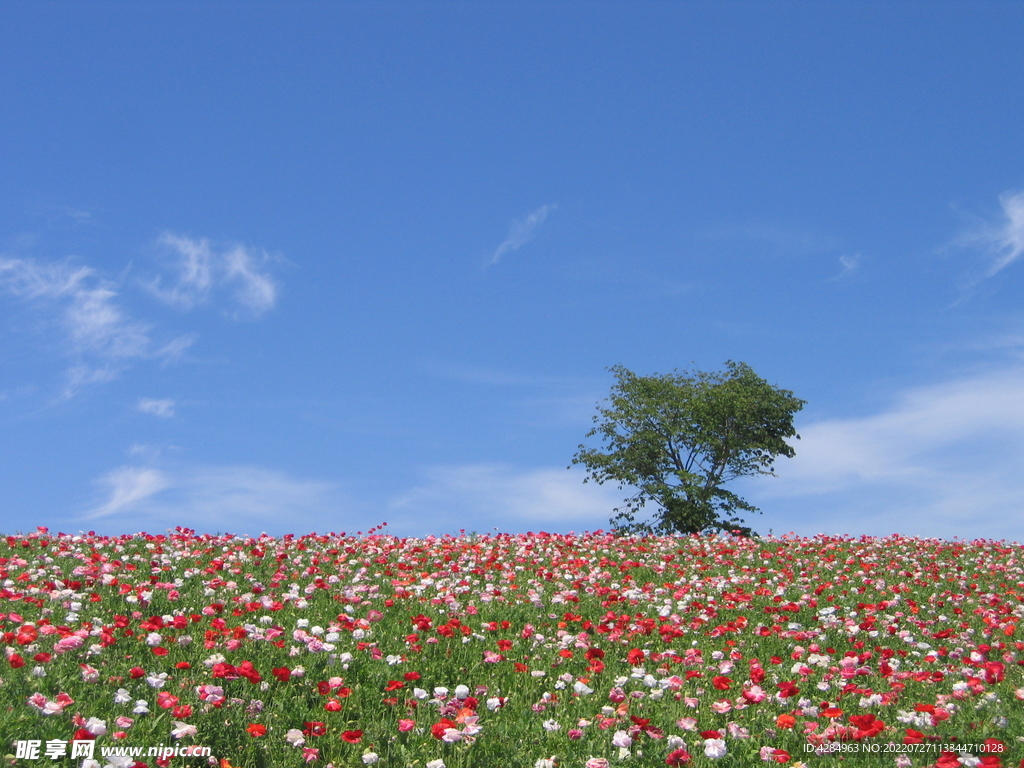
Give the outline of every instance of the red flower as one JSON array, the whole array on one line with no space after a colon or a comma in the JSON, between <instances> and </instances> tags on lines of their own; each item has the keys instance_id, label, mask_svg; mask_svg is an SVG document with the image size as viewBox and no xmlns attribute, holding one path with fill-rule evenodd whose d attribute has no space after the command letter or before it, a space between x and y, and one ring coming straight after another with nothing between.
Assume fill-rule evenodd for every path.
<instances>
[{"instance_id":1,"label":"red flower","mask_svg":"<svg viewBox=\"0 0 1024 768\"><path fill-rule=\"evenodd\" d=\"M266 735L267 729L266 725L253 723L246 727L246 731L250 734L251 737L256 738Z\"/></svg>"},{"instance_id":2,"label":"red flower","mask_svg":"<svg viewBox=\"0 0 1024 768\"><path fill-rule=\"evenodd\" d=\"M674 766L684 765L690 762L692 758L685 748L681 748L673 751L666 756L665 765Z\"/></svg>"},{"instance_id":3,"label":"red flower","mask_svg":"<svg viewBox=\"0 0 1024 768\"><path fill-rule=\"evenodd\" d=\"M442 739L446 730L450 728L455 728L456 726L455 722L447 718L443 718L431 726L431 732L435 739Z\"/></svg>"},{"instance_id":4,"label":"red flower","mask_svg":"<svg viewBox=\"0 0 1024 768\"><path fill-rule=\"evenodd\" d=\"M349 743L356 744L360 742L363 734L362 730L348 730L343 732L341 736L342 740Z\"/></svg>"},{"instance_id":5,"label":"red flower","mask_svg":"<svg viewBox=\"0 0 1024 768\"><path fill-rule=\"evenodd\" d=\"M308 721L303 723L304 726L303 733L308 736L323 736L326 732L326 725L322 722L310 722Z\"/></svg>"},{"instance_id":6,"label":"red flower","mask_svg":"<svg viewBox=\"0 0 1024 768\"><path fill-rule=\"evenodd\" d=\"M780 697L787 698L795 696L801 691L791 680L777 684L780 690Z\"/></svg>"},{"instance_id":7,"label":"red flower","mask_svg":"<svg viewBox=\"0 0 1024 768\"><path fill-rule=\"evenodd\" d=\"M719 690L728 690L732 684L732 680L730 678L719 675L712 678L712 683L715 688Z\"/></svg>"},{"instance_id":8,"label":"red flower","mask_svg":"<svg viewBox=\"0 0 1024 768\"><path fill-rule=\"evenodd\" d=\"M175 668L185 670L191 669L191 664L186 661L175 663Z\"/></svg>"},{"instance_id":9,"label":"red flower","mask_svg":"<svg viewBox=\"0 0 1024 768\"><path fill-rule=\"evenodd\" d=\"M237 675L247 678L251 684L255 684L261 682L262 678L260 674L255 668L250 661L243 661L236 669Z\"/></svg>"},{"instance_id":10,"label":"red flower","mask_svg":"<svg viewBox=\"0 0 1024 768\"><path fill-rule=\"evenodd\" d=\"M776 726L783 729L789 729L793 728L796 722L795 718L791 715L787 714L781 714L776 719Z\"/></svg>"},{"instance_id":11,"label":"red flower","mask_svg":"<svg viewBox=\"0 0 1024 768\"><path fill-rule=\"evenodd\" d=\"M409 671L411 672L406 672L403 676L405 680L411 682L419 680L421 677L420 673L413 671Z\"/></svg>"},{"instance_id":12,"label":"red flower","mask_svg":"<svg viewBox=\"0 0 1024 768\"><path fill-rule=\"evenodd\" d=\"M290 678L291 674L291 670L286 667L272 668L272 676L281 682L287 682Z\"/></svg>"},{"instance_id":13,"label":"red flower","mask_svg":"<svg viewBox=\"0 0 1024 768\"><path fill-rule=\"evenodd\" d=\"M239 675L238 671L233 665L223 662L212 665L212 678L237 679Z\"/></svg>"},{"instance_id":14,"label":"red flower","mask_svg":"<svg viewBox=\"0 0 1024 768\"><path fill-rule=\"evenodd\" d=\"M145 676L145 670L142 668L137 666L130 669L129 674L133 679L137 679Z\"/></svg>"},{"instance_id":15,"label":"red flower","mask_svg":"<svg viewBox=\"0 0 1024 768\"><path fill-rule=\"evenodd\" d=\"M336 699L332 698L324 705L324 709L329 712L337 712L341 710L342 706L340 702Z\"/></svg>"},{"instance_id":16,"label":"red flower","mask_svg":"<svg viewBox=\"0 0 1024 768\"><path fill-rule=\"evenodd\" d=\"M635 667L641 665L645 658L645 652L638 648L632 648L627 655L627 661L630 665Z\"/></svg>"},{"instance_id":17,"label":"red flower","mask_svg":"<svg viewBox=\"0 0 1024 768\"><path fill-rule=\"evenodd\" d=\"M400 689L404 687L404 683L400 681L394 680L390 680L387 684L384 689L385 692L389 692L394 691Z\"/></svg>"},{"instance_id":18,"label":"red flower","mask_svg":"<svg viewBox=\"0 0 1024 768\"><path fill-rule=\"evenodd\" d=\"M24 660L19 654L15 653L8 658L8 662L12 668L20 668L24 666L26 662Z\"/></svg>"},{"instance_id":19,"label":"red flower","mask_svg":"<svg viewBox=\"0 0 1024 768\"><path fill-rule=\"evenodd\" d=\"M985 673L985 681L990 684L995 684L1003 681L1005 676L1005 666L999 662L991 661L985 663L984 667Z\"/></svg>"},{"instance_id":20,"label":"red flower","mask_svg":"<svg viewBox=\"0 0 1024 768\"><path fill-rule=\"evenodd\" d=\"M856 738L860 739L865 738L870 738L878 735L884 730L885 726L884 722L870 714L862 715L850 715L849 722L857 728Z\"/></svg>"}]
</instances>

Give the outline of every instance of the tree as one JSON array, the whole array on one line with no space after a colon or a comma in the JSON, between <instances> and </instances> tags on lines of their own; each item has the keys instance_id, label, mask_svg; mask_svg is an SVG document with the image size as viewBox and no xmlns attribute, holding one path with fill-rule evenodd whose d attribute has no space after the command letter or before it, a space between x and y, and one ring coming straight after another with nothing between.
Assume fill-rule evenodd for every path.
<instances>
[{"instance_id":1,"label":"tree","mask_svg":"<svg viewBox=\"0 0 1024 768\"><path fill-rule=\"evenodd\" d=\"M792 418L805 404L790 391L772 386L745 364L727 361L724 371L639 376L620 365L609 368L616 378L605 408L599 404L595 424L585 437L600 437L606 450L587 448L581 444L571 463L585 465L589 477L600 485L610 480L637 490L616 512L610 523L619 531L642 533L693 533L730 530L752 535L750 529L743 526L739 514L759 510L722 486L739 477L772 474L776 456L794 457L795 451L784 438L797 437ZM637 522L635 518L648 501L660 506L653 522Z\"/></svg>"}]
</instances>

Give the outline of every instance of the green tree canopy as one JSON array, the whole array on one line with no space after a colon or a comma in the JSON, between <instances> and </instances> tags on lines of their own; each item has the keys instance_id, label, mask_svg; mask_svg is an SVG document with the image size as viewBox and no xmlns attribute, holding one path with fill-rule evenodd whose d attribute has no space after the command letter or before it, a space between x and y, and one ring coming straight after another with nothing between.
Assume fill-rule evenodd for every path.
<instances>
[{"instance_id":1,"label":"green tree canopy","mask_svg":"<svg viewBox=\"0 0 1024 768\"><path fill-rule=\"evenodd\" d=\"M589 480L617 482L620 489L636 489L610 521L617 530L642 533L692 533L730 530L750 534L739 515L759 510L723 486L735 478L772 473L776 456L794 457L795 451L784 439L797 437L792 418L805 404L790 391L772 386L745 364L728 361L721 372L676 372L664 375L638 376L619 364L608 369L617 377L605 406L599 404L594 426L585 437L600 437L604 449L580 446L571 463L586 466ZM650 522L637 521L636 517L649 501L660 507Z\"/></svg>"}]
</instances>

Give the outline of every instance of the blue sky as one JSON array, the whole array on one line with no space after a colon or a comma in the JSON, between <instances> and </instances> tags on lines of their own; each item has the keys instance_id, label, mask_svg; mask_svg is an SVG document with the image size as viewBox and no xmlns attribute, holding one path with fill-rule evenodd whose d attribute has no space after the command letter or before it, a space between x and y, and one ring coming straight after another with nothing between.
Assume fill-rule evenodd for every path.
<instances>
[{"instance_id":1,"label":"blue sky","mask_svg":"<svg viewBox=\"0 0 1024 768\"><path fill-rule=\"evenodd\" d=\"M748 520L756 531L1024 539L1024 99L1024 5L1016 3L24 3L0 2L0 529L126 532L186 527L243 534L365 530L385 520L394 534L605 529L620 492L588 483L567 466L613 380L606 367L619 363L642 375L744 360L765 378L805 399L796 458L778 462L778 477L744 481L737 489L764 512Z\"/></svg>"}]
</instances>

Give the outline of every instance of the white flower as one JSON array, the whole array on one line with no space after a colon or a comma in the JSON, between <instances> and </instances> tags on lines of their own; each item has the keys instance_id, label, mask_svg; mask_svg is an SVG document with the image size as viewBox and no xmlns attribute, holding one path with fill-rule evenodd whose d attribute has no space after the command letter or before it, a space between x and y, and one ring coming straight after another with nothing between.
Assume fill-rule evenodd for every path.
<instances>
[{"instance_id":1,"label":"white flower","mask_svg":"<svg viewBox=\"0 0 1024 768\"><path fill-rule=\"evenodd\" d=\"M169 674L163 671L162 673L147 676L146 680L150 687L158 689L163 687Z\"/></svg>"},{"instance_id":2,"label":"white flower","mask_svg":"<svg viewBox=\"0 0 1024 768\"><path fill-rule=\"evenodd\" d=\"M362 762L366 765L372 765L377 763L379 759L378 754L373 752L367 752L362 755Z\"/></svg>"},{"instance_id":3,"label":"white flower","mask_svg":"<svg viewBox=\"0 0 1024 768\"><path fill-rule=\"evenodd\" d=\"M147 635L146 640L146 644L151 647L159 646L163 639L160 633L152 632Z\"/></svg>"},{"instance_id":4,"label":"white flower","mask_svg":"<svg viewBox=\"0 0 1024 768\"><path fill-rule=\"evenodd\" d=\"M119 688L117 692L114 695L114 703L119 704L126 704L132 701L130 692L123 688Z\"/></svg>"},{"instance_id":5,"label":"white flower","mask_svg":"<svg viewBox=\"0 0 1024 768\"><path fill-rule=\"evenodd\" d=\"M460 700L464 700L468 697L470 693L470 689L465 685L456 685L455 692L455 697Z\"/></svg>"},{"instance_id":6,"label":"white flower","mask_svg":"<svg viewBox=\"0 0 1024 768\"><path fill-rule=\"evenodd\" d=\"M288 731L284 739L293 747L302 747L305 743L305 737L301 730L293 728Z\"/></svg>"},{"instance_id":7,"label":"white flower","mask_svg":"<svg viewBox=\"0 0 1024 768\"><path fill-rule=\"evenodd\" d=\"M534 768L556 768L555 756L548 758L539 758L535 763Z\"/></svg>"},{"instance_id":8,"label":"white flower","mask_svg":"<svg viewBox=\"0 0 1024 768\"><path fill-rule=\"evenodd\" d=\"M621 731L616 731L612 738L612 745L619 748L627 748L631 746L634 740L629 736L628 732L620 730Z\"/></svg>"},{"instance_id":9,"label":"white flower","mask_svg":"<svg viewBox=\"0 0 1024 768\"><path fill-rule=\"evenodd\" d=\"M106 721L100 719L92 716L85 724L84 728L95 736L101 736L107 733Z\"/></svg>"},{"instance_id":10,"label":"white flower","mask_svg":"<svg viewBox=\"0 0 1024 768\"><path fill-rule=\"evenodd\" d=\"M144 700L137 700L136 705L133 710L133 714L149 714L150 712L148 707L148 703Z\"/></svg>"},{"instance_id":11,"label":"white flower","mask_svg":"<svg viewBox=\"0 0 1024 768\"><path fill-rule=\"evenodd\" d=\"M722 758L727 752L725 741L722 739L706 739L704 742L704 752L705 756L714 759Z\"/></svg>"},{"instance_id":12,"label":"white flower","mask_svg":"<svg viewBox=\"0 0 1024 768\"><path fill-rule=\"evenodd\" d=\"M178 721L173 721L174 727L171 732L171 736L176 740L188 736L195 736L197 733L197 729L195 725L193 725Z\"/></svg>"},{"instance_id":13,"label":"white flower","mask_svg":"<svg viewBox=\"0 0 1024 768\"><path fill-rule=\"evenodd\" d=\"M589 695L595 691L582 682L576 681L573 686L573 690L580 695Z\"/></svg>"},{"instance_id":14,"label":"white flower","mask_svg":"<svg viewBox=\"0 0 1024 768\"><path fill-rule=\"evenodd\" d=\"M445 764L443 759L438 759L426 763L425 768L446 768Z\"/></svg>"},{"instance_id":15,"label":"white flower","mask_svg":"<svg viewBox=\"0 0 1024 768\"><path fill-rule=\"evenodd\" d=\"M552 732L559 730L561 726L556 719L548 719L543 722L542 725L545 731Z\"/></svg>"}]
</instances>

